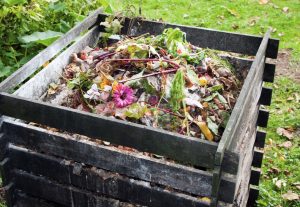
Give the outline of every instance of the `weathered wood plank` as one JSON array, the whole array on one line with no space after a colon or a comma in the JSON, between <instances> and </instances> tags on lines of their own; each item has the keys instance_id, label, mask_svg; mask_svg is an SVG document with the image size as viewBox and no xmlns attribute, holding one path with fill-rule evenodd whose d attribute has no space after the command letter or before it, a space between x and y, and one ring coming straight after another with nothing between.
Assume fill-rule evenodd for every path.
<instances>
[{"instance_id":1,"label":"weathered wood plank","mask_svg":"<svg viewBox=\"0 0 300 207\"><path fill-rule=\"evenodd\" d=\"M269 82L273 83L274 82L275 72L276 65L272 64L269 64L267 62L265 66L265 70L264 74L263 79L265 82Z\"/></svg>"},{"instance_id":2,"label":"weathered wood plank","mask_svg":"<svg viewBox=\"0 0 300 207\"><path fill-rule=\"evenodd\" d=\"M0 112L6 115L24 120L38 123L56 128L73 133L76 133L103 140L116 144L135 148L141 151L151 152L152 153L162 155L177 161L190 164L197 166L212 168L214 156L218 144L203 140L185 136L154 128L132 123L81 111L60 106L56 106L38 101L30 100L13 95L2 93L0 95ZM231 156L226 156L227 167L226 171L236 171L238 158L234 153L226 152Z\"/></svg>"},{"instance_id":3,"label":"weathered wood plank","mask_svg":"<svg viewBox=\"0 0 300 207\"><path fill-rule=\"evenodd\" d=\"M24 193L20 192L22 191L17 191L15 194L16 200L16 204L15 202L14 207L67 207L59 204L56 204L52 202L50 202L40 199L29 196Z\"/></svg>"},{"instance_id":4,"label":"weathered wood plank","mask_svg":"<svg viewBox=\"0 0 300 207\"><path fill-rule=\"evenodd\" d=\"M259 130L258 129L255 142L255 146L260 148L264 148L265 144L266 134L266 132Z\"/></svg>"},{"instance_id":5,"label":"weathered wood plank","mask_svg":"<svg viewBox=\"0 0 300 207\"><path fill-rule=\"evenodd\" d=\"M269 111L264 109L260 109L259 112L258 120L257 121L257 125L261 127L267 127L268 123L269 115Z\"/></svg>"},{"instance_id":6,"label":"weathered wood plank","mask_svg":"<svg viewBox=\"0 0 300 207\"><path fill-rule=\"evenodd\" d=\"M4 129L13 144L25 146L30 149L48 153L53 155L83 163L118 173L150 182L168 186L182 191L197 195L210 196L211 188L211 174L207 172L160 160L151 158L138 154L129 153L110 147L94 144L96 143L75 139L69 136L60 136L43 129L30 126L26 127L22 127L22 124L11 125L4 121ZM227 178L224 176L221 185L222 192L220 196L231 200L234 190L234 178ZM23 159L21 157L17 159Z\"/></svg>"},{"instance_id":7,"label":"weathered wood plank","mask_svg":"<svg viewBox=\"0 0 300 207\"><path fill-rule=\"evenodd\" d=\"M18 89L14 94L23 97L34 99L39 99L42 95L48 88L50 83L57 82L62 75L63 70L66 65L70 62L72 52L73 53L77 53L84 49L87 45L93 47L98 42L99 32L99 27L95 27L87 33L74 43L57 57L53 61L37 74L27 82Z\"/></svg>"},{"instance_id":8,"label":"weathered wood plank","mask_svg":"<svg viewBox=\"0 0 300 207\"><path fill-rule=\"evenodd\" d=\"M263 38L258 36L240 34L214 30L211 29L173 24L151 21L147 20L137 19L132 20L126 17L124 25L121 32L123 34L135 35L139 35L147 33L154 35L158 35L162 33L164 29L169 28L178 28L185 32L187 40L193 44L203 48L209 48L219 50L239 53L249 55L256 55L260 45ZM270 39L266 52L266 57L277 58L278 49L279 43L279 39ZM102 14L99 16L103 16L107 16Z\"/></svg>"},{"instance_id":9,"label":"weathered wood plank","mask_svg":"<svg viewBox=\"0 0 300 207\"><path fill-rule=\"evenodd\" d=\"M251 170L250 184L257 186L259 185L260 177L261 173L261 169L260 168L256 168L252 167Z\"/></svg>"},{"instance_id":10,"label":"weathered wood plank","mask_svg":"<svg viewBox=\"0 0 300 207\"><path fill-rule=\"evenodd\" d=\"M190 206L189 205L190 200L185 203L176 197L182 197L183 195L154 186L153 187L148 183L124 177L114 173L99 169L93 168L92 169L84 167L79 163L71 163L71 161L58 159L37 153L28 153L20 148L14 146L11 150L12 155L15 165L14 167L33 174L38 175L62 184L72 186L106 196L136 204L155 207L159 207L168 204L168 206L173 206L180 202L184 205ZM18 161L27 161L27 163L21 163ZM55 168L52 170L49 168ZM188 199L189 196L185 197Z\"/></svg>"},{"instance_id":11,"label":"weathered wood plank","mask_svg":"<svg viewBox=\"0 0 300 207\"><path fill-rule=\"evenodd\" d=\"M10 173L11 166L10 165L10 159L8 158L6 158L0 162L0 174L2 178L2 181L3 185L8 185L11 180L10 177L11 176Z\"/></svg>"},{"instance_id":12,"label":"weathered wood plank","mask_svg":"<svg viewBox=\"0 0 300 207\"><path fill-rule=\"evenodd\" d=\"M41 176L36 176L20 170L15 170L16 184L16 188L21 190L28 194L61 204L69 206L90 206L88 207L105 206L109 207L112 206L121 206L120 202L112 198L107 198L100 194L94 194L88 191L71 186L59 184L56 182L48 180ZM204 203L195 198L189 196L177 194L176 196L172 196L166 200L162 201L162 206L186 207L187 206L204 207L208 207L207 203ZM141 193L137 192L138 196L143 197L143 196L147 197L148 195ZM152 202L155 203L155 200ZM173 193L169 195L173 195Z\"/></svg>"},{"instance_id":13,"label":"weathered wood plank","mask_svg":"<svg viewBox=\"0 0 300 207\"><path fill-rule=\"evenodd\" d=\"M264 150L260 150L256 148L255 147L254 152L252 166L254 167L261 168L262 163L263 159L264 152L262 151Z\"/></svg>"},{"instance_id":14,"label":"weathered wood plank","mask_svg":"<svg viewBox=\"0 0 300 207\"><path fill-rule=\"evenodd\" d=\"M0 161L4 159L6 155L7 142L6 135L5 137L4 133L0 133Z\"/></svg>"},{"instance_id":15,"label":"weathered wood plank","mask_svg":"<svg viewBox=\"0 0 300 207\"><path fill-rule=\"evenodd\" d=\"M261 93L260 99L259 100L259 104L264 105L270 106L271 105L272 93L272 88L264 87L263 86Z\"/></svg>"},{"instance_id":16,"label":"weathered wood plank","mask_svg":"<svg viewBox=\"0 0 300 207\"><path fill-rule=\"evenodd\" d=\"M78 36L99 21L98 15L102 12L101 8L94 12L83 21L75 26L75 27L68 32L62 37L57 40L52 44L48 47L42 51L28 62L2 82L0 84L0 92L9 92L15 87L22 82L31 75L37 70L46 62L48 61L56 55L63 49L73 41Z\"/></svg>"}]
</instances>

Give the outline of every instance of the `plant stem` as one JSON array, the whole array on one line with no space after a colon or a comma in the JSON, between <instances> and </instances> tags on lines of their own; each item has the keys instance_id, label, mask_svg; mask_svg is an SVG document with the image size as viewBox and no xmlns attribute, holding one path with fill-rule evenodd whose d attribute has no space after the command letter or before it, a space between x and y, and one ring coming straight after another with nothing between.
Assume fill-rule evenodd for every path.
<instances>
[{"instance_id":1,"label":"plant stem","mask_svg":"<svg viewBox=\"0 0 300 207\"><path fill-rule=\"evenodd\" d=\"M175 69L166 70L162 71L153 73L145 75L144 75L140 77L133 78L119 81L119 83L123 83L129 81L140 79L141 79L149 77L158 75L162 74L166 74L170 73L175 72L179 69L177 68Z\"/></svg>"},{"instance_id":2,"label":"plant stem","mask_svg":"<svg viewBox=\"0 0 300 207\"><path fill-rule=\"evenodd\" d=\"M172 66L178 69L180 66L180 65L172 61L164 59L110 59L105 61L120 61L135 62L144 62L159 61L166 62L172 65L174 65Z\"/></svg>"}]
</instances>

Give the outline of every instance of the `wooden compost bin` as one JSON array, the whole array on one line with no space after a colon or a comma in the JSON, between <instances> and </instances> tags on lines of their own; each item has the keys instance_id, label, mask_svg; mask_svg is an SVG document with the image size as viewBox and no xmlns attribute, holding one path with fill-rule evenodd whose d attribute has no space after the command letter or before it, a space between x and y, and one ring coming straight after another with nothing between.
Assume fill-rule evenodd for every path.
<instances>
[{"instance_id":1,"label":"wooden compost bin","mask_svg":"<svg viewBox=\"0 0 300 207\"><path fill-rule=\"evenodd\" d=\"M101 116L43 102L39 100L48 88L49 84L58 80L72 53L81 51L87 45L94 46L105 29L99 25L106 17L99 9L50 46L44 50L21 68L0 84L0 107L1 121L0 148L1 174L3 178L8 206L90 206L141 206L158 207L169 206L173 207L208 206L253 206L258 195L258 186L266 133L257 128L267 126L268 111L261 109L261 105L270 105L272 89L263 87L263 82L273 82L274 78L275 65L266 63L266 58L277 58L279 40L270 39L270 31L262 37L245 35L192 27L135 19L126 19L121 34L138 35L146 33L158 35L167 27L178 27L187 34L187 41L200 47L255 56L254 60L228 57L236 69L249 71L220 142L216 143L172 133L166 131ZM99 139L118 145L134 148L140 151L161 155L177 162L172 162L145 156L141 153L123 151L115 147L98 144ZM50 60L50 64L32 76L43 64ZM9 93L22 84L14 93ZM80 135L91 137L82 139ZM34 126L29 122L39 123ZM85 35L76 38L86 31ZM52 128L60 129L55 132Z\"/></svg>"}]
</instances>

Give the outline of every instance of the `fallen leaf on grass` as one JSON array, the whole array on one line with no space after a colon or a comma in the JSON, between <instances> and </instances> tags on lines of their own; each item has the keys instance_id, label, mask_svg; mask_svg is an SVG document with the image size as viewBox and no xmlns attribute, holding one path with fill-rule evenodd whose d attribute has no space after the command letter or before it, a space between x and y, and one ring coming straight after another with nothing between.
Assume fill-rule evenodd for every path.
<instances>
[{"instance_id":1,"label":"fallen leaf on grass","mask_svg":"<svg viewBox=\"0 0 300 207\"><path fill-rule=\"evenodd\" d=\"M291 96L287 98L287 101L293 101L295 99Z\"/></svg>"},{"instance_id":2,"label":"fallen leaf on grass","mask_svg":"<svg viewBox=\"0 0 300 207\"><path fill-rule=\"evenodd\" d=\"M295 200L299 200L299 195L291 191L288 191L288 192L282 195L282 198L285 200L291 201Z\"/></svg>"},{"instance_id":3,"label":"fallen leaf on grass","mask_svg":"<svg viewBox=\"0 0 300 207\"><path fill-rule=\"evenodd\" d=\"M279 127L276 131L278 135L283 136L289 139L289 140L292 139L293 139L293 133L290 131L283 128Z\"/></svg>"},{"instance_id":4,"label":"fallen leaf on grass","mask_svg":"<svg viewBox=\"0 0 300 207\"><path fill-rule=\"evenodd\" d=\"M273 181L273 182L278 189L282 189L281 188L286 186L286 181L284 180L280 180L282 179L278 180L278 178L274 178Z\"/></svg>"},{"instance_id":5,"label":"fallen leaf on grass","mask_svg":"<svg viewBox=\"0 0 300 207\"><path fill-rule=\"evenodd\" d=\"M263 5L268 3L270 1L268 0L259 0L259 4Z\"/></svg>"},{"instance_id":6,"label":"fallen leaf on grass","mask_svg":"<svg viewBox=\"0 0 300 207\"><path fill-rule=\"evenodd\" d=\"M239 13L235 10L226 8L228 9L227 10L232 16L239 17Z\"/></svg>"},{"instance_id":7,"label":"fallen leaf on grass","mask_svg":"<svg viewBox=\"0 0 300 207\"><path fill-rule=\"evenodd\" d=\"M285 13L288 13L289 12L289 8L287 7L285 7L281 10Z\"/></svg>"},{"instance_id":8,"label":"fallen leaf on grass","mask_svg":"<svg viewBox=\"0 0 300 207\"><path fill-rule=\"evenodd\" d=\"M291 141L287 141L285 142L284 142L278 146L283 147L287 149L291 148L293 145Z\"/></svg>"},{"instance_id":9,"label":"fallen leaf on grass","mask_svg":"<svg viewBox=\"0 0 300 207\"><path fill-rule=\"evenodd\" d=\"M292 184L294 186L299 190L300 190L300 182L297 182Z\"/></svg>"},{"instance_id":10,"label":"fallen leaf on grass","mask_svg":"<svg viewBox=\"0 0 300 207\"><path fill-rule=\"evenodd\" d=\"M278 36L280 37L284 36L284 33L279 33Z\"/></svg>"},{"instance_id":11,"label":"fallen leaf on grass","mask_svg":"<svg viewBox=\"0 0 300 207\"><path fill-rule=\"evenodd\" d=\"M232 27L234 30L238 29L240 27L236 24L233 24Z\"/></svg>"}]
</instances>

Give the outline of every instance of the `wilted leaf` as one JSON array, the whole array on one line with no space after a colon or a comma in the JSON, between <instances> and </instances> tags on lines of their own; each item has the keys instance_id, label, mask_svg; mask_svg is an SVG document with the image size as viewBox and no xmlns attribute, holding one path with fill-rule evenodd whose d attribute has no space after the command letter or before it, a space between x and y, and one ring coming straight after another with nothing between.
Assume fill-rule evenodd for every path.
<instances>
[{"instance_id":1,"label":"wilted leaf","mask_svg":"<svg viewBox=\"0 0 300 207\"><path fill-rule=\"evenodd\" d=\"M293 133L283 128L279 127L276 131L278 135L286 137L289 139L292 139L293 137Z\"/></svg>"},{"instance_id":2,"label":"wilted leaf","mask_svg":"<svg viewBox=\"0 0 300 207\"><path fill-rule=\"evenodd\" d=\"M236 24L232 24L232 28L235 30L239 28L240 27Z\"/></svg>"},{"instance_id":3,"label":"wilted leaf","mask_svg":"<svg viewBox=\"0 0 300 207\"><path fill-rule=\"evenodd\" d=\"M232 9L228 9L227 7L227 11L233 16L238 17L239 15L239 14L236 10Z\"/></svg>"},{"instance_id":4,"label":"wilted leaf","mask_svg":"<svg viewBox=\"0 0 300 207\"><path fill-rule=\"evenodd\" d=\"M287 7L285 7L281 10L285 13L288 13L289 12L289 8Z\"/></svg>"},{"instance_id":5,"label":"wilted leaf","mask_svg":"<svg viewBox=\"0 0 300 207\"><path fill-rule=\"evenodd\" d=\"M287 141L285 142L284 142L278 146L283 147L287 149L291 148L293 146L291 141Z\"/></svg>"},{"instance_id":6,"label":"wilted leaf","mask_svg":"<svg viewBox=\"0 0 300 207\"><path fill-rule=\"evenodd\" d=\"M29 35L23 36L19 38L21 42L26 43L28 43L33 42L42 44L46 46L48 46L57 39L63 35L63 33L59 32L51 31L49 30L45 32L34 32L33 34Z\"/></svg>"},{"instance_id":7,"label":"wilted leaf","mask_svg":"<svg viewBox=\"0 0 300 207\"><path fill-rule=\"evenodd\" d=\"M138 119L142 118L145 114L147 110L147 106L142 106L141 104L135 103L131 105L130 106L125 113L126 116L130 118Z\"/></svg>"},{"instance_id":8,"label":"wilted leaf","mask_svg":"<svg viewBox=\"0 0 300 207\"><path fill-rule=\"evenodd\" d=\"M213 133L217 135L218 133L218 128L219 128L217 124L216 124L209 118L207 118L208 127Z\"/></svg>"},{"instance_id":9,"label":"wilted leaf","mask_svg":"<svg viewBox=\"0 0 300 207\"><path fill-rule=\"evenodd\" d=\"M286 186L286 181L279 179L278 181L278 178L274 178L273 181L273 182L278 189L282 189L281 188Z\"/></svg>"},{"instance_id":10,"label":"wilted leaf","mask_svg":"<svg viewBox=\"0 0 300 207\"><path fill-rule=\"evenodd\" d=\"M288 191L288 192L282 195L282 198L285 200L291 201L295 200L299 200L299 195L291 191Z\"/></svg>"}]
</instances>

